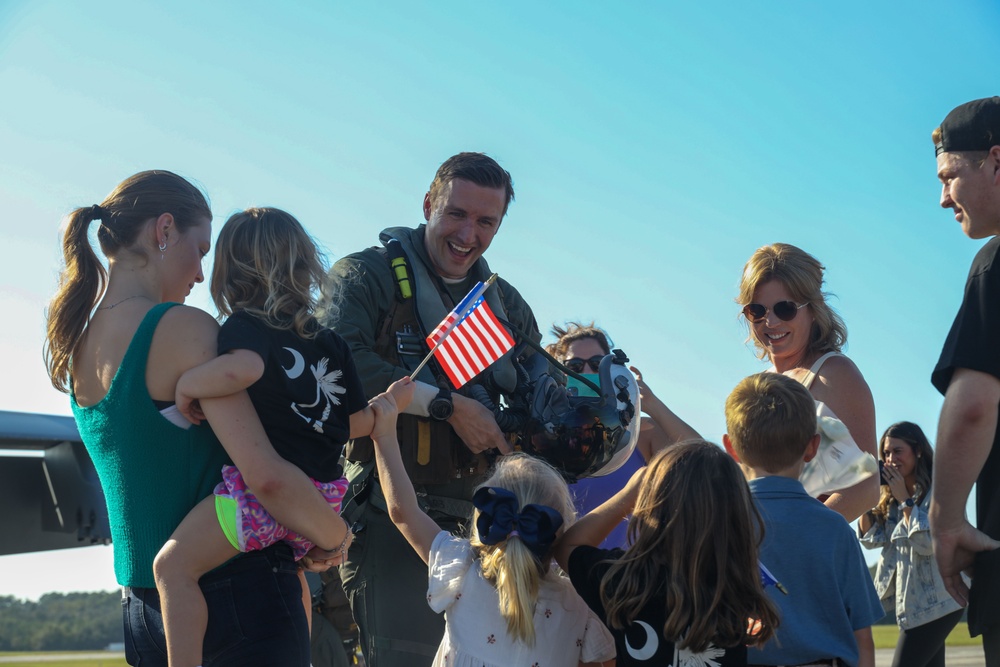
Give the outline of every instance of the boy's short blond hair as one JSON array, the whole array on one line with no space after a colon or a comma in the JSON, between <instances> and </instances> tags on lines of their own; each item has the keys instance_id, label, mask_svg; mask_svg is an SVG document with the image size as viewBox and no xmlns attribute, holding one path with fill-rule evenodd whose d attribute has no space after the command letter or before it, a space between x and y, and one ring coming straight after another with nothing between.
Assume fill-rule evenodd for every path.
<instances>
[{"instance_id":1,"label":"boy's short blond hair","mask_svg":"<svg viewBox=\"0 0 1000 667\"><path fill-rule=\"evenodd\" d=\"M817 431L815 400L802 384L779 373L764 372L747 377L737 385L726 400L725 407L728 436L737 455L744 464L773 473L789 468L802 459L810 440Z\"/></svg>"}]
</instances>

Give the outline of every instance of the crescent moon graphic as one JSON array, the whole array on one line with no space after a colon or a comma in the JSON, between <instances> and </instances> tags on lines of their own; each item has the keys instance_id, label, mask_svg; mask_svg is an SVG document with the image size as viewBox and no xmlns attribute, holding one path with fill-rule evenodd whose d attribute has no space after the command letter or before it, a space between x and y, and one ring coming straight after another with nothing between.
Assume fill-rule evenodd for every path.
<instances>
[{"instance_id":1,"label":"crescent moon graphic","mask_svg":"<svg viewBox=\"0 0 1000 667\"><path fill-rule=\"evenodd\" d=\"M652 629L650 625L642 621L636 621L635 623L643 628L646 633L646 641L642 647L638 649L634 648L629 642L627 636L625 640L627 651L632 658L641 661L646 661L652 658L658 650L659 644L657 633Z\"/></svg>"},{"instance_id":2,"label":"crescent moon graphic","mask_svg":"<svg viewBox=\"0 0 1000 667\"><path fill-rule=\"evenodd\" d=\"M286 374L290 379L294 379L300 376L305 368L305 364L303 356L297 350L287 347L282 348L288 351L293 356L294 360L293 366L289 369L282 367Z\"/></svg>"}]
</instances>

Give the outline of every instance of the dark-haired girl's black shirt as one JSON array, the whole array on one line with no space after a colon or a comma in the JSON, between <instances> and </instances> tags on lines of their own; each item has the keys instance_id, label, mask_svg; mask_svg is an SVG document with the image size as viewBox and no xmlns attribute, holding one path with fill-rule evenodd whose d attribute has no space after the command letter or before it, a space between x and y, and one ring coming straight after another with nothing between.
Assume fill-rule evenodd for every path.
<instances>
[{"instance_id":1,"label":"dark-haired girl's black shirt","mask_svg":"<svg viewBox=\"0 0 1000 667\"><path fill-rule=\"evenodd\" d=\"M659 595L643 608L629 626L622 631L608 626L615 640L617 652L616 664L620 667L651 667L655 666L690 667L745 667L747 663L747 651L745 645L726 649L709 646L704 652L696 653L678 646L674 641L666 639L661 635L665 620L665 599ZM568 574L576 590L601 620L607 624L607 619L600 597L601 581L611 565L608 561L620 559L624 553L621 549L605 550L587 546L578 546L571 553L568 564Z\"/></svg>"}]
</instances>

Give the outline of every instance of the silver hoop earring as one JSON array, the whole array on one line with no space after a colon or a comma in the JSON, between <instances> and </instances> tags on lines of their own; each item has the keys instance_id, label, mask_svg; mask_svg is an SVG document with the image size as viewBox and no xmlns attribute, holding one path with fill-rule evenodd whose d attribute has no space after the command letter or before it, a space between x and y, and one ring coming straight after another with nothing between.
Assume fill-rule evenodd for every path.
<instances>
[{"instance_id":1,"label":"silver hoop earring","mask_svg":"<svg viewBox=\"0 0 1000 667\"><path fill-rule=\"evenodd\" d=\"M167 245L165 241L158 245L158 248L161 254L161 261L162 261L164 257L164 253L167 248Z\"/></svg>"}]
</instances>

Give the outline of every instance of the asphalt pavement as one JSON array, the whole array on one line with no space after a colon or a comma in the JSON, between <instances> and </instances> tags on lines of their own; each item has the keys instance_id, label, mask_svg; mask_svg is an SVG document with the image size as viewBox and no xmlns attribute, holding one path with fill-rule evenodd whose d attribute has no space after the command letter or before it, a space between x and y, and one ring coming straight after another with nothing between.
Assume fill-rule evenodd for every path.
<instances>
[{"instance_id":1,"label":"asphalt pavement","mask_svg":"<svg viewBox=\"0 0 1000 667\"><path fill-rule=\"evenodd\" d=\"M946 647L946 663L947 667L984 667L985 663L981 646L965 646L961 647ZM891 667L894 649L876 649L876 667Z\"/></svg>"}]
</instances>

